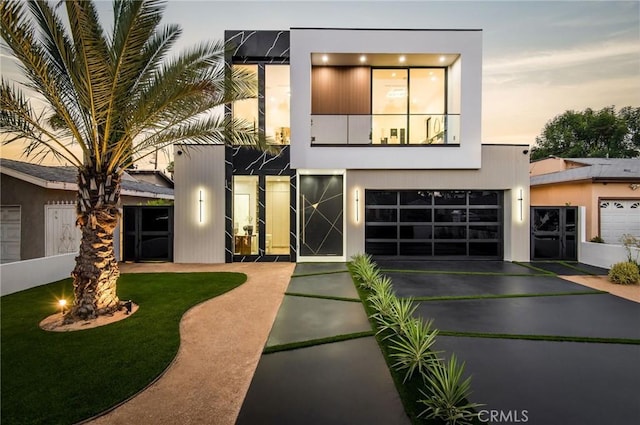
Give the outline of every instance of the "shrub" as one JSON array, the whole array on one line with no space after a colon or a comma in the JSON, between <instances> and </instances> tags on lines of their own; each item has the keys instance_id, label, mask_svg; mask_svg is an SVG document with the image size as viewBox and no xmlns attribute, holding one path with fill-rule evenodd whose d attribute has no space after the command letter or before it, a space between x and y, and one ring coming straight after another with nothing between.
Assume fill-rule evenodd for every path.
<instances>
[{"instance_id":1,"label":"shrub","mask_svg":"<svg viewBox=\"0 0 640 425\"><path fill-rule=\"evenodd\" d=\"M396 298L391 286L391 280L387 277L382 277L372 285L373 292L367 299L371 306L375 311L375 313L369 317L376 319L375 320L380 323L391 315L393 306Z\"/></svg>"},{"instance_id":2,"label":"shrub","mask_svg":"<svg viewBox=\"0 0 640 425\"><path fill-rule=\"evenodd\" d=\"M397 335L403 335L406 331L407 324L414 320L413 314L417 308L412 298L399 298L395 297L391 300L391 304L389 314L380 318L379 323L379 334L388 330Z\"/></svg>"},{"instance_id":3,"label":"shrub","mask_svg":"<svg viewBox=\"0 0 640 425\"><path fill-rule=\"evenodd\" d=\"M447 424L472 424L478 413L474 410L482 404L470 403L467 400L470 394L471 377L461 380L464 372L465 363L458 363L454 353L448 362L438 361L434 363L425 379L427 392L420 390L425 398L417 401L427 407L418 416L424 416L428 419L441 419Z\"/></svg>"},{"instance_id":4,"label":"shrub","mask_svg":"<svg viewBox=\"0 0 640 425\"><path fill-rule=\"evenodd\" d=\"M371 264L370 266L363 269L361 273L360 284L361 288L368 290L371 290L373 285L379 280L383 278L382 274L375 264Z\"/></svg>"},{"instance_id":5,"label":"shrub","mask_svg":"<svg viewBox=\"0 0 640 425\"><path fill-rule=\"evenodd\" d=\"M364 289L371 289L371 285L382 277L380 271L372 260L370 255L366 254L357 254L352 257L352 268L353 274L359 282L360 287Z\"/></svg>"},{"instance_id":6,"label":"shrub","mask_svg":"<svg viewBox=\"0 0 640 425\"><path fill-rule=\"evenodd\" d=\"M406 371L403 383L412 378L416 371L424 378L432 365L438 362L437 353L431 350L431 347L435 341L437 330L431 328L432 321L425 322L421 319L413 318L405 326L404 333L393 336L389 347L391 352L390 357L396 362L391 366L398 371Z\"/></svg>"},{"instance_id":7,"label":"shrub","mask_svg":"<svg viewBox=\"0 0 640 425\"><path fill-rule=\"evenodd\" d=\"M614 264L611 268L608 274L608 279L614 283L626 285L627 284L634 284L640 282L640 274L638 266L633 262L622 262Z\"/></svg>"},{"instance_id":8,"label":"shrub","mask_svg":"<svg viewBox=\"0 0 640 425\"><path fill-rule=\"evenodd\" d=\"M622 234L621 241L624 246L627 253L627 261L635 264L640 268L640 239L630 234ZM633 252L635 247L635 253Z\"/></svg>"},{"instance_id":9,"label":"shrub","mask_svg":"<svg viewBox=\"0 0 640 425\"><path fill-rule=\"evenodd\" d=\"M604 240L598 235L597 235L592 238L591 238L590 242L595 243L604 243Z\"/></svg>"},{"instance_id":10,"label":"shrub","mask_svg":"<svg viewBox=\"0 0 640 425\"><path fill-rule=\"evenodd\" d=\"M371 263L371 259L367 254L363 254L359 253L352 256L351 259L352 272L357 279L360 280L360 275L363 268L368 267Z\"/></svg>"}]
</instances>

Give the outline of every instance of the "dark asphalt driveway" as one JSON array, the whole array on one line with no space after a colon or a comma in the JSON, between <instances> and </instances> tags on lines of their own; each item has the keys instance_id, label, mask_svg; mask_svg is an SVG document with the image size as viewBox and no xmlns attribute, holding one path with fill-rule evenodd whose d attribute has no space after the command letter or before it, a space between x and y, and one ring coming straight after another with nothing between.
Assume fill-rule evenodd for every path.
<instances>
[{"instance_id":1,"label":"dark asphalt driveway","mask_svg":"<svg viewBox=\"0 0 640 425\"><path fill-rule=\"evenodd\" d=\"M378 262L392 280L398 296L422 298L416 314L433 320L435 328L452 332L459 336L438 336L435 349L444 350L447 357L452 353L467 363L466 372L472 375L473 401L484 404L481 420L494 419L493 423L525 423L537 425L588 425L640 423L640 400L638 389L640 378L640 304L595 291L559 278L553 273L580 274L604 274L604 270L578 264L538 263L525 265L497 262L398 262ZM522 335L537 338L547 336L577 338L582 342L523 339ZM430 297L453 297L467 299L423 300ZM478 333L502 337L490 338L470 336ZM600 343L601 339L630 343ZM503 334L514 335L515 339L508 338ZM488 297L471 299L475 296Z\"/></svg>"}]
</instances>

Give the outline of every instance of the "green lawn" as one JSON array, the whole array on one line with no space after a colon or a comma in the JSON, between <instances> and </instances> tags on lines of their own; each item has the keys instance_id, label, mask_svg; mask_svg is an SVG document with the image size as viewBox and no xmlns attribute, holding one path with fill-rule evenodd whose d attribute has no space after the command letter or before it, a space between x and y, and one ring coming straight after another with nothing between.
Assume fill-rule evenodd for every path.
<instances>
[{"instance_id":1,"label":"green lawn","mask_svg":"<svg viewBox=\"0 0 640 425\"><path fill-rule=\"evenodd\" d=\"M175 357L179 346L179 320L190 307L235 288L246 281L246 275L237 273L147 273L122 275L117 285L120 299L131 299L141 307L128 319L105 326L81 331L61 333L42 331L38 325L42 319L56 312L56 300L64 295L70 301L72 292L71 280L67 279L0 298L1 318L1 422L8 424L72 424L101 412L137 393L163 372Z\"/></svg>"}]
</instances>

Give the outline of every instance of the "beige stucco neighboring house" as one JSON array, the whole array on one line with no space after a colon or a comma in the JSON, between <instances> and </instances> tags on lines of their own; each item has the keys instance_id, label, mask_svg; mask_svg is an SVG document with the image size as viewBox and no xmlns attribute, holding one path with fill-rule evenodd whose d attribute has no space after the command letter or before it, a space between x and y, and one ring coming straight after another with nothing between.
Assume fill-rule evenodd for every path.
<instances>
[{"instance_id":1,"label":"beige stucco neighboring house","mask_svg":"<svg viewBox=\"0 0 640 425\"><path fill-rule=\"evenodd\" d=\"M0 262L5 263L78 251L80 234L75 225L75 206L77 187L77 171L74 167L62 166L47 166L1 158L0 166ZM125 173L122 180L121 205L143 205L154 199L174 200L173 189L139 180Z\"/></svg>"},{"instance_id":2,"label":"beige stucco neighboring house","mask_svg":"<svg viewBox=\"0 0 640 425\"><path fill-rule=\"evenodd\" d=\"M561 158L553 157L530 163L530 188L531 206L586 206L586 236L588 240L596 236L602 237L606 243L619 244L622 234L630 234L640 238L640 158L628 159L588 158Z\"/></svg>"}]
</instances>

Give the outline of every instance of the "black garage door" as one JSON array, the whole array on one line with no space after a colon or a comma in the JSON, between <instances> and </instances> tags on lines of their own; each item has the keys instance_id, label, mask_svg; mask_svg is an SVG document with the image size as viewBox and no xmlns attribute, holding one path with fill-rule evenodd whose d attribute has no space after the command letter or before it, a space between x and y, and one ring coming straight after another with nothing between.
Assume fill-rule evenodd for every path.
<instances>
[{"instance_id":1,"label":"black garage door","mask_svg":"<svg viewBox=\"0 0 640 425\"><path fill-rule=\"evenodd\" d=\"M365 252L377 256L428 257L472 257L498 259L503 259L503 191L476 191L458 190L454 191L412 190L389 191L385 190L366 190L366 207Z\"/></svg>"}]
</instances>

